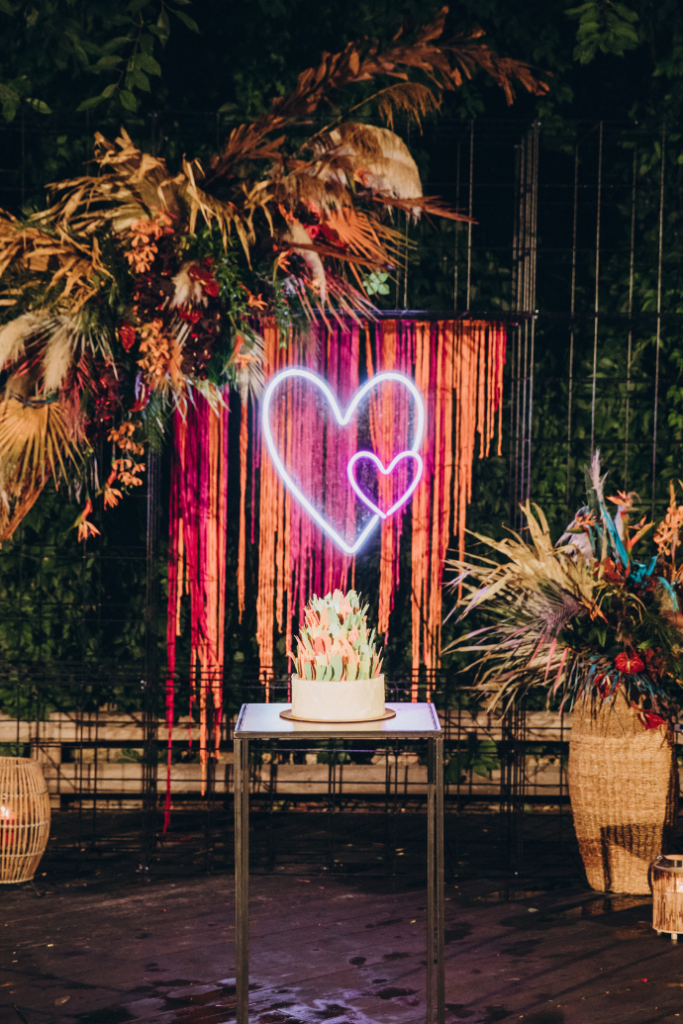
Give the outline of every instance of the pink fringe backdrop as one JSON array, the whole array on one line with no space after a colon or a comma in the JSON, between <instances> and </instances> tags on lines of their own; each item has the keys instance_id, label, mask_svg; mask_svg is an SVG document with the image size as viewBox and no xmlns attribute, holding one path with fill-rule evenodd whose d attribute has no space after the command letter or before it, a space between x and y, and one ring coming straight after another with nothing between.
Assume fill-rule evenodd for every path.
<instances>
[{"instance_id":1,"label":"pink fringe backdrop","mask_svg":"<svg viewBox=\"0 0 683 1024\"><path fill-rule=\"evenodd\" d=\"M467 506L472 496L472 462L500 449L506 330L503 324L473 321L410 322L386 320L378 323L345 328L318 326L303 356L292 338L284 345L274 324L263 324L267 378L287 365L304 365L324 377L344 409L364 377L392 369L412 377L425 400L426 432L421 452L425 470L409 504L381 525L378 631L387 635L400 577L400 553L407 516L411 519L411 569L412 661L415 678L421 663L430 671L439 668L444 560L452 537L463 554ZM187 604L190 631L192 703L199 711L199 747L203 779L211 746L217 744L221 720L224 647L228 471L228 406L212 407L199 396L183 415L175 413L170 502L167 641L167 710L170 770L176 664L176 637L180 634L181 608ZM246 546L258 547L257 636L265 701L269 700L275 636L284 636L287 651L309 595L354 586L355 561L330 541L287 490L272 465L260 431L258 404L244 396L239 425L239 466L232 472L231 487L239 489L240 516L237 584L240 618L246 601ZM352 538L356 533L357 501L346 480L346 464L357 448L356 425L330 434L321 452L320 433L310 427L310 391L294 385L275 409L271 422L275 443L287 467L295 467L303 493L321 496L325 511ZM373 391L368 412L370 443L385 467L406 444L410 406L390 386ZM403 462L391 477L378 477L379 506L391 504L391 488L406 489L409 469Z\"/></svg>"}]
</instances>

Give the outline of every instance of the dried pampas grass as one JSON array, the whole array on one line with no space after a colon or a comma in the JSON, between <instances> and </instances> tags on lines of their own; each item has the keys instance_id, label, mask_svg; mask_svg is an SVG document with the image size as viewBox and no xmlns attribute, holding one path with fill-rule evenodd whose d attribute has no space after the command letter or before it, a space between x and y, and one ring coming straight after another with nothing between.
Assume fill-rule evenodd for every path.
<instances>
[{"instance_id":1,"label":"dried pampas grass","mask_svg":"<svg viewBox=\"0 0 683 1024\"><path fill-rule=\"evenodd\" d=\"M409 199L422 197L423 193L418 168L406 145L400 137L388 129L375 126L350 123L330 132L330 137L336 148L336 154L350 157L353 163L356 176L368 187L376 191L387 193L397 199Z\"/></svg>"},{"instance_id":2,"label":"dried pampas grass","mask_svg":"<svg viewBox=\"0 0 683 1024\"><path fill-rule=\"evenodd\" d=\"M200 282L191 278L188 271L192 265L196 265L196 261L191 261L183 264L179 272L172 279L175 291L169 306L173 308L202 305L207 305L208 299Z\"/></svg>"},{"instance_id":3,"label":"dried pampas grass","mask_svg":"<svg viewBox=\"0 0 683 1024\"><path fill-rule=\"evenodd\" d=\"M68 318L64 317L52 324L49 336L45 348L42 361L43 371L43 386L46 393L59 391L71 366L76 348L81 339Z\"/></svg>"},{"instance_id":4,"label":"dried pampas grass","mask_svg":"<svg viewBox=\"0 0 683 1024\"><path fill-rule=\"evenodd\" d=\"M28 312L9 322L0 329L0 370L16 362L24 356L27 342L44 328L45 318L32 312Z\"/></svg>"}]
</instances>

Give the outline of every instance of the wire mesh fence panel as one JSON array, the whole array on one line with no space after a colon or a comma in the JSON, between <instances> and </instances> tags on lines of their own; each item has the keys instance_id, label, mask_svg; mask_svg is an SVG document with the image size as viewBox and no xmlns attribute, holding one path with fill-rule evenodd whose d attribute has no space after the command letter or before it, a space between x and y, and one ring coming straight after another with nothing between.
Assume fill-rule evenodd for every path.
<instances>
[{"instance_id":1,"label":"wire mesh fence panel","mask_svg":"<svg viewBox=\"0 0 683 1024\"><path fill-rule=\"evenodd\" d=\"M430 313L503 317L508 326L503 457L475 462L470 527L499 536L506 521L519 525L519 503L531 497L543 506L557 532L583 501L582 467L599 446L612 488L638 491L647 508L662 512L670 477L678 477L683 426L679 347L681 264L679 200L682 168L664 133L633 125L579 122L562 128L511 121L444 122L426 128L421 144L432 157L425 194L438 192L477 221L435 230L424 224L410 230L415 247L402 263L387 303ZM254 608L228 619L222 721L208 723L219 743L202 745L196 708L207 680L193 682L188 666L175 679L176 709L171 744L165 710L163 607L166 569L164 539L168 479L163 457L152 468L147 493L110 512L102 539L78 545L71 529L75 512L63 495L46 494L0 556L0 752L41 762L57 824L52 843L80 858L122 851L140 857L141 871L166 862L206 868L231 865L232 722L242 701L263 699L253 638ZM510 717L486 715L454 672L416 679L422 695L434 693L446 736L447 815L460 822L448 839L451 870L455 872L464 845L499 847L501 860L521 867L543 843L565 844L569 826L566 773L569 720L530 708ZM266 836L258 860L273 869L311 844L323 843L326 868L356 863L404 863L400 822L423 812L426 772L423 749L303 748L254 744L251 772L252 801ZM61 137L79 141L84 162L93 152L87 118L49 127L28 117L1 129L0 204L17 211L23 203L40 204L45 184L42 153L59 151ZM220 113L168 113L136 128L135 141L168 158L217 146L228 124ZM348 821L356 813L361 832L380 811L388 821L368 846L333 843L311 810ZM389 683L389 699L407 699L413 679ZM275 679L268 699L287 700L287 680ZM165 832L163 813L167 786L173 811ZM232 459L238 444L238 416L231 429ZM408 645L400 637L390 649L397 659ZM228 554L228 573L235 573L235 543ZM51 161L52 178L68 170Z\"/></svg>"},{"instance_id":2,"label":"wire mesh fence panel","mask_svg":"<svg viewBox=\"0 0 683 1024\"><path fill-rule=\"evenodd\" d=\"M137 857L142 871L170 869L221 870L232 866L233 713L220 723L218 747L207 752L204 766L198 749L198 714L178 715L170 737L159 691L151 703L157 707L153 760L147 742L145 679L138 672L109 672L84 663L56 667L4 666L0 672L3 700L0 715L0 752L37 759L46 779L54 824L50 850L63 852L74 864ZM411 859L409 837L425 814L427 785L426 749L419 743L376 744L331 739L312 747L295 738L284 743L253 742L250 772L251 803L259 825L254 855L256 867L275 871L310 861L331 871L405 870ZM462 823L451 831L450 859L455 872L463 846L470 847L472 836L496 849L502 865L510 860L511 840L505 821L511 796L506 774L511 733L503 718L485 714L476 706L438 711L445 736L446 815ZM567 724L552 712L528 712L514 752L517 776L524 776L524 811L555 818L564 814ZM243 679L238 692L226 686L225 703L263 700L262 683ZM438 704L453 703L462 693L446 675L430 680ZM410 700L412 680L389 683L390 699ZM286 678L271 683L270 700L285 703L289 692ZM166 788L170 791L171 821L164 823ZM361 836L379 829L384 820L382 836L366 843Z\"/></svg>"}]
</instances>

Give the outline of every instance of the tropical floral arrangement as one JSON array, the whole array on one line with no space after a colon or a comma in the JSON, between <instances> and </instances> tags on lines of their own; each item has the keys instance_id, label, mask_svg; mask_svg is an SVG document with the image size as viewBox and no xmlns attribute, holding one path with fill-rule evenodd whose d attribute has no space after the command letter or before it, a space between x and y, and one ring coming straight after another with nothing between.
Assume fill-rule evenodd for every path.
<instances>
[{"instance_id":1,"label":"tropical floral arrangement","mask_svg":"<svg viewBox=\"0 0 683 1024\"><path fill-rule=\"evenodd\" d=\"M359 596L352 590L345 594L338 589L322 598L313 595L305 608L305 620L297 640L297 655L291 654L298 677L304 679L322 681L352 681L380 677L382 664L381 651L376 648L376 630L368 631L366 615L368 606L362 605Z\"/></svg>"},{"instance_id":2,"label":"tropical floral arrangement","mask_svg":"<svg viewBox=\"0 0 683 1024\"><path fill-rule=\"evenodd\" d=\"M478 68L493 77L511 102L515 79L534 94L548 90L526 64L495 55L474 33L443 41L446 7L434 22L418 30L410 43L396 37L384 50L370 39L350 44L301 74L292 93L274 99L269 113L233 129L220 152L207 160L185 159L173 170L161 158L140 150L123 129L114 143L95 134L94 173L49 185L50 206L18 218L0 210L0 541L10 537L49 479L66 482L85 503L78 524L81 538L98 531L88 520L94 498L102 496L105 508L116 505L125 492L143 484L145 447L173 411L200 394L218 405L230 387L258 390L263 362L258 320L267 315L279 324L286 345L292 328L317 314L328 317L372 312L371 295L380 294L405 242L396 214L414 218L426 214L468 220L436 199L424 198L416 164L392 124L396 112L414 121L439 108L443 93L458 86ZM389 127L364 123L375 112ZM346 92L356 89L351 103L344 105Z\"/></svg>"},{"instance_id":3,"label":"tropical floral arrangement","mask_svg":"<svg viewBox=\"0 0 683 1024\"><path fill-rule=\"evenodd\" d=\"M570 709L579 699L609 700L620 688L647 728L654 728L673 715L680 697L683 672L683 617L678 610L683 564L677 564L683 521L683 504L677 504L675 485L671 484L669 510L657 526L643 517L632 523L638 495L621 493L605 499L598 452L587 475L588 499L557 544L553 544L544 514L536 505L523 507L529 540L515 533L500 541L474 534L497 558L482 556L448 563L455 573L452 584L461 594L457 604L462 622L479 612L486 623L456 640L449 649L476 653L477 686L488 699L488 708L515 701L534 688L545 689L549 703L556 698L560 708ZM653 545L651 554L639 560L634 549L648 540ZM606 501L616 505L614 516L607 510Z\"/></svg>"}]
</instances>

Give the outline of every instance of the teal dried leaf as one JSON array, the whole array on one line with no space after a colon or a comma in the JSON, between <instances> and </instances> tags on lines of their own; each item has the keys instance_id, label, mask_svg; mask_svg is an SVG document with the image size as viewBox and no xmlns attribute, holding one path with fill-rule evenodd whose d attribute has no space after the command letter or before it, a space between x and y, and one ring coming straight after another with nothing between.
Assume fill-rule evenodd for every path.
<instances>
[{"instance_id":1,"label":"teal dried leaf","mask_svg":"<svg viewBox=\"0 0 683 1024\"><path fill-rule=\"evenodd\" d=\"M335 655L330 659L331 679L334 681L341 681L343 672L343 663L340 655Z\"/></svg>"}]
</instances>

